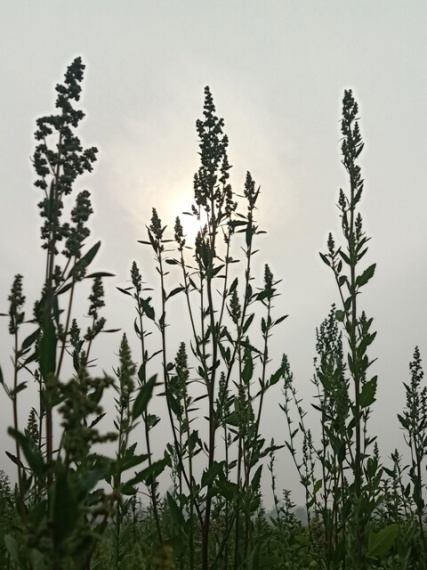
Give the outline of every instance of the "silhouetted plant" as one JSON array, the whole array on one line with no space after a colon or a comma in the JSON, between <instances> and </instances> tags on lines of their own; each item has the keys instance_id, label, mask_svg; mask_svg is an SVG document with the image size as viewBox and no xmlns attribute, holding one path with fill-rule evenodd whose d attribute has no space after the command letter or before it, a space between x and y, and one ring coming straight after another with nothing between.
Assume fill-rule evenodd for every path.
<instances>
[{"instance_id":1,"label":"silhouetted plant","mask_svg":"<svg viewBox=\"0 0 427 570\"><path fill-rule=\"evenodd\" d=\"M375 337L371 320L360 308L360 293L375 273L375 263L361 270L361 262L368 249L359 208L364 186L358 161L363 147L358 121L358 107L351 91L345 91L341 124L343 164L349 176L349 193L340 190L338 204L344 241L341 248L330 234L322 260L333 272L342 306L337 311L335 304L317 331L313 383L317 391L313 406L320 420L320 430L310 429L287 356L274 366L270 346L271 335L286 316L274 316L279 283L266 263L261 281L255 281L253 262L260 230L255 219L260 190L248 172L240 195L235 194L230 182L229 143L208 87L205 91L203 118L196 123L200 161L193 183L194 197L188 215L198 222L199 230L193 244L189 244L182 218L176 217L172 237L154 207L143 243L153 250L158 282L148 287L136 262L131 266L129 287L118 289L133 299L137 313L133 325L138 342L137 357L132 354L128 333L122 333L114 377L95 374L94 345L106 328L103 278L112 276L104 271L87 274L101 244L87 245L92 208L89 191L82 190L71 205L67 204L79 177L91 171L98 150L83 147L76 133L84 114L77 106L85 67L79 57L67 68L64 83L56 86L56 112L38 120L33 163L43 197L40 203L42 249L46 252L44 283L31 320L26 317L23 275L15 275L8 299L9 332L13 340L12 373L0 378L12 408L14 453L6 452L18 471L14 494L7 478L0 470L0 567L7 569L87 570L91 569L278 570L304 568L423 569L427 562L423 468L427 451L427 388L421 386L423 372L418 347L410 364L411 382L406 385L406 409L398 416L411 452L411 465L404 465L397 449L391 454L392 467L383 467L377 442L367 429L378 378L367 376L372 361L367 352ZM275 471L276 451L287 445L305 491L306 527L297 521L289 490L279 499ZM266 393L282 379L288 435L283 445L266 444L261 432ZM156 430L164 419L153 413L153 399L164 400L171 436L164 448L155 445ZM84 279L93 280L88 299L89 326L83 331L76 313L78 292ZM262 504L261 481L266 459L271 475L275 515L268 519ZM114 432L99 429L106 414L102 405L106 389L116 391ZM19 414L21 396L33 380L40 401L31 408L24 428ZM171 477L172 487L162 498L158 480L165 471ZM98 445L115 440L116 448L111 458L100 453ZM172 304L181 299L186 315L177 325ZM137 497L142 489L150 503L142 508Z\"/></svg>"},{"instance_id":2,"label":"silhouetted plant","mask_svg":"<svg viewBox=\"0 0 427 570\"><path fill-rule=\"evenodd\" d=\"M404 431L405 442L409 446L411 454L411 464L409 470L409 475L412 485L412 498L415 505L421 549L421 555L425 565L427 562L427 544L424 527L425 517L425 502L423 496L425 485L423 481L423 468L427 451L427 386L420 386L424 376L419 348L415 347L412 361L409 366L412 380L409 384L404 383L406 395L406 407L402 415L398 414L398 419Z\"/></svg>"}]
</instances>

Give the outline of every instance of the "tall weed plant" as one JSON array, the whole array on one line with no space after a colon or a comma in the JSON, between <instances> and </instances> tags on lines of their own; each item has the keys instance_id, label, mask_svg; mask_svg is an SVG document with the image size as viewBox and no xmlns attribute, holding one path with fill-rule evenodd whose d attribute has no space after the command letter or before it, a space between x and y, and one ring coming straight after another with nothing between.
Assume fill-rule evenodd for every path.
<instances>
[{"instance_id":1,"label":"tall weed plant","mask_svg":"<svg viewBox=\"0 0 427 570\"><path fill-rule=\"evenodd\" d=\"M13 425L7 430L15 448L6 454L16 467L15 491L6 477L0 476L0 557L2 569L195 569L398 568L426 568L427 547L424 531L424 462L427 446L427 388L422 386L423 373L418 347L410 366L411 380L406 386L406 408L399 417L411 455L411 464L405 467L396 449L390 468L383 466L376 440L368 428L378 380L370 374L372 344L376 334L362 307L362 292L375 273L375 264L364 266L368 242L359 208L364 188L359 160L363 147L356 102L351 91L344 93L342 120L342 161L349 178L349 191L340 190L339 201L343 246L329 234L326 253L319 254L332 273L338 289L339 309L334 305L317 332L313 382L318 392L313 406L321 421L318 441L306 426L304 404L297 393L287 355L275 362L270 350L270 338L286 318L274 309L280 281L265 263L261 280L252 267L262 233L256 218L260 188L249 172L239 194L232 189L224 120L217 115L211 91L205 88L202 118L196 122L200 165L193 178L194 195L190 215L200 227L193 244L189 242L181 217L169 231L155 207L140 243L154 254L157 282L147 284L136 260L130 267L130 287L118 287L134 307L133 330L120 336L117 364L112 375L98 375L92 349L103 333L119 332L106 327L103 281L114 275L90 269L102 242L90 243L89 219L93 212L89 191L75 191L79 176L92 171L98 153L95 147L84 148L77 134L85 113L78 106L85 65L77 57L67 69L63 83L57 85L55 113L37 120L33 162L40 199L41 237L45 260L45 278L30 318L26 309L23 275L15 275L9 297L9 332L13 339L12 374L0 379L13 411ZM305 490L307 526L297 520L288 490L279 500L275 469L277 453L286 446ZM266 443L261 431L267 392L280 382L283 386L283 409L289 432L284 441ZM179 299L187 314L176 353L170 325L176 320L172 299ZM270 472L275 510L267 516L262 503L261 481L266 465ZM87 279L92 285L88 300L89 327L83 329L76 293ZM38 400L25 423L20 416L20 403L30 382L37 386ZM115 393L115 415L111 432L104 428L106 390ZM162 474L169 475L173 484L163 496L160 485ZM160 450L158 444L160 430L170 432L170 441ZM165 401L164 418L155 414L154 400ZM114 453L101 452L107 442L114 446ZM149 499L142 505L141 492Z\"/></svg>"}]
</instances>

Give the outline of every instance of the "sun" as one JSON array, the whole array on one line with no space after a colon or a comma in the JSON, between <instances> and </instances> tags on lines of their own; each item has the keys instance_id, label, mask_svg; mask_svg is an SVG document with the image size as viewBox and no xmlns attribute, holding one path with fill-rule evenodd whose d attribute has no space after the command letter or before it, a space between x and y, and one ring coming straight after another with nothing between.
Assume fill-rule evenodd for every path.
<instances>
[{"instance_id":1,"label":"sun","mask_svg":"<svg viewBox=\"0 0 427 570\"><path fill-rule=\"evenodd\" d=\"M192 214L192 208L191 208L193 201L189 197L187 192L182 192L182 193L171 199L168 205L168 219L172 227L174 227L176 218L179 217L183 230L186 241L186 245L193 246L198 232L205 226L207 221L206 214L202 212L199 220L197 216Z\"/></svg>"}]
</instances>

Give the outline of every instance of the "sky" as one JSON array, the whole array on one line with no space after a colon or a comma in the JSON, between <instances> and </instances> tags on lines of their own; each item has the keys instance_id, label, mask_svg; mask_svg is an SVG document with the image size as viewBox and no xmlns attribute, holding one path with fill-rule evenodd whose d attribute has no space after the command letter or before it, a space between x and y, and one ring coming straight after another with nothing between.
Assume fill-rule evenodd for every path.
<instances>
[{"instance_id":1,"label":"sky","mask_svg":"<svg viewBox=\"0 0 427 570\"><path fill-rule=\"evenodd\" d=\"M415 0L322 0L128 0L124 1L0 0L0 55L1 91L0 170L1 192L0 259L0 312L8 312L7 298L14 275L22 272L29 313L42 285L43 271L37 203L40 199L31 166L36 118L54 110L54 85L62 80L67 66L79 55L87 66L83 86L82 107L87 114L79 133L85 146L98 146L99 157L93 173L78 184L91 191L95 214L91 222L91 244L101 238L102 247L94 266L117 275L106 285L108 326L132 332L133 306L115 290L128 284L131 261L137 260L148 283L155 285L157 279L151 254L136 241L145 239L152 208L156 207L163 222L172 228L176 216L192 204L192 179L198 167L196 119L201 118L204 86L209 85L228 137L233 189L240 194L248 169L261 187L258 220L267 234L259 238L258 273L267 262L281 282L276 312L290 315L272 340L272 359L279 364L283 352L287 353L306 410L314 400L312 383L315 331L339 298L333 276L317 255L325 250L329 231L340 241L339 213L336 207L339 188L347 189L347 179L340 161L340 113L344 89L352 89L360 109L360 128L366 144L360 161L366 184L361 208L367 234L372 238L366 263L377 263L376 275L363 292L363 305L378 331L370 356L379 358L371 370L380 377L370 430L377 434L384 463L397 446L403 453L404 443L396 416L406 403L403 382L409 382L409 363L417 344L423 357L427 352L427 297L425 151L427 80L426 2ZM267 401L263 429L267 440L274 436L277 444L283 443L287 432L285 418L278 405L282 398L279 386ZM283 450L277 460L279 488L290 488L297 503L303 495L289 455ZM97 356L110 373L121 336L103 339ZM12 343L5 318L0 332L0 362L7 378ZM13 474L4 452L12 446L6 435L0 438L0 467ZM0 427L2 434L11 422L10 405L3 393ZM314 430L319 429L318 416L311 410L307 422ZM23 417L31 402L30 391L22 396ZM269 480L263 479L263 491L269 493Z\"/></svg>"}]
</instances>

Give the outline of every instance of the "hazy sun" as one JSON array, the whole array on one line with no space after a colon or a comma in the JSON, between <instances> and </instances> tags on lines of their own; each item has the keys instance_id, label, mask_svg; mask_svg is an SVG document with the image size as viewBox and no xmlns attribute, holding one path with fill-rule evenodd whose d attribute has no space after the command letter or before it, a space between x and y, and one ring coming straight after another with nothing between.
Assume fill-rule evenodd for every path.
<instances>
[{"instance_id":1,"label":"hazy sun","mask_svg":"<svg viewBox=\"0 0 427 570\"><path fill-rule=\"evenodd\" d=\"M192 200L188 198L188 193L183 192L181 195L177 193L176 197L172 198L167 206L168 212L168 226L173 230L175 223L176 217L179 217L181 222L186 240L186 244L190 246L194 245L194 241L198 232L206 223L206 217L202 214L199 221L196 216L191 214L191 210Z\"/></svg>"}]
</instances>

